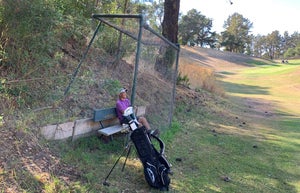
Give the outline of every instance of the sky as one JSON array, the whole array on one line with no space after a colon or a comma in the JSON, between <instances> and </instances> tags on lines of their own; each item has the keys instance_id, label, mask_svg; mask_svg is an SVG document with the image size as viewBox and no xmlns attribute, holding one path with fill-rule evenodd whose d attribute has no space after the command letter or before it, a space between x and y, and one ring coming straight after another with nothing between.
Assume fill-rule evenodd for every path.
<instances>
[{"instance_id":1,"label":"sky","mask_svg":"<svg viewBox=\"0 0 300 193\"><path fill-rule=\"evenodd\" d=\"M251 30L254 35L260 34L261 35L267 35L271 33L276 30L278 30L282 36L285 31L288 31L290 35L295 32L300 32L300 0L233 0L231 5L229 0L180 0L180 13L186 14L188 10L195 9L201 12L201 14L213 20L213 26L212 30L219 33L224 30L223 25L225 20L227 20L229 16L236 12L240 14L245 18L246 18L253 23L253 27Z\"/></svg>"}]
</instances>

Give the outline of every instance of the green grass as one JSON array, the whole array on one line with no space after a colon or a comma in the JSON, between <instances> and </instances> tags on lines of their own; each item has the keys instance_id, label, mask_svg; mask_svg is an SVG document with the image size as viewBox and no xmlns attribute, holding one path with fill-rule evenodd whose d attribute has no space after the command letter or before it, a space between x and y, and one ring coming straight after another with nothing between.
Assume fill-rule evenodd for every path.
<instances>
[{"instance_id":1,"label":"green grass","mask_svg":"<svg viewBox=\"0 0 300 193\"><path fill-rule=\"evenodd\" d=\"M269 110L275 115L272 119L265 118L259 119L250 118L250 121L255 122L255 127L253 128L258 136L254 137L260 140L266 149L263 155L260 155L261 159L272 164L272 173L269 175L274 177L273 183L268 179L270 186L274 187L278 186L278 188L275 192L300 192L300 170L299 166L300 158L299 154L300 142L300 135L298 131L300 116L299 99L300 95L299 88L300 76L299 78L300 61L291 61L290 64L281 64L270 66L259 67L245 70L241 73L235 76L230 77L222 82L227 91L230 91L229 95L234 99L247 97L266 102L275 106ZM262 159L264 154L266 156ZM267 192L272 192L270 191L264 190Z\"/></svg>"},{"instance_id":2,"label":"green grass","mask_svg":"<svg viewBox=\"0 0 300 193\"><path fill-rule=\"evenodd\" d=\"M273 65L274 63L270 61L264 60L251 60L247 62L249 65L259 66L268 65Z\"/></svg>"},{"instance_id":3,"label":"green grass","mask_svg":"<svg viewBox=\"0 0 300 193\"><path fill-rule=\"evenodd\" d=\"M233 121L229 121L231 116L229 112L221 117L216 117L212 114L213 117L207 117L201 120L197 120L196 113L202 113L198 111L192 113L196 115L190 118L189 123L184 129L186 136L182 136L178 137L175 143L180 145L178 152L176 156L184 157L183 161L180 165L180 170L175 172L186 174L175 177L175 184L180 192L211 192L297 192L295 185L300 176L296 173L300 171L295 169L297 166L297 146L299 146L299 140L294 144L286 140L282 143L288 143L284 145L275 143L281 140L277 132L269 133L263 133L255 134L259 128L253 128L248 126L248 120L246 126L240 126L240 123L247 120ZM230 177L232 181L228 182L221 180L222 176L226 176ZM276 139L261 140L271 136L276 136ZM296 123L292 123L291 128L294 129ZM286 138L291 138L289 134ZM215 132L210 131L214 128Z\"/></svg>"},{"instance_id":4,"label":"green grass","mask_svg":"<svg viewBox=\"0 0 300 193\"><path fill-rule=\"evenodd\" d=\"M253 97L270 100L276 103L282 111L299 114L300 110L300 100L299 102L300 94L299 89L300 75L299 77L300 69L300 60L290 61L290 64L282 64L252 68L242 71L237 74L230 76L222 80L224 84L223 85L228 92L232 95L236 96L243 97L247 94L251 94Z\"/></svg>"},{"instance_id":5,"label":"green grass","mask_svg":"<svg viewBox=\"0 0 300 193\"><path fill-rule=\"evenodd\" d=\"M171 128L163 132L161 136L166 145L166 154L174 173L171 177L171 183L170 192L189 192L230 193L234 192L253 193L295 193L300 192L300 170L299 166L300 160L300 134L298 129L300 122L300 109L289 105L292 98L300 96L298 91L294 93L284 90L284 85L295 85L299 83L297 74L300 64L291 62L287 65L278 65L251 67L244 71L230 74L228 78L222 79L224 88L227 92L227 98L221 98L207 93L205 98L184 99L177 101L177 106L175 110L175 120ZM142 167L134 151L129 156L124 172L120 171L126 157L123 156L108 180L112 184L108 187L101 184L124 147L124 137L116 137L111 143L105 144L95 136L78 140L74 142L56 142L51 145L52 149L60 153L61 160L76 167L81 174L80 179L64 186L54 177L56 184L60 185L60 192L104 192L161 192L148 187L144 179ZM246 97L252 99L272 102L268 113L273 113L266 117L265 112L243 103ZM53 191L49 183L47 192ZM229 177L229 182L224 181L224 177ZM276 93L277 89L283 89ZM280 100L280 104L275 103Z\"/></svg>"}]
</instances>

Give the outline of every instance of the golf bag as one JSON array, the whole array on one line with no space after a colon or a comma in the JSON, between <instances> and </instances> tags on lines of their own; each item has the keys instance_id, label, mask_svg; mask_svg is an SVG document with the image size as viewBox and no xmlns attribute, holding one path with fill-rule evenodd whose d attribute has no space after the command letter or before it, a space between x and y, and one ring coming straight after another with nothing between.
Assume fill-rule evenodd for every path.
<instances>
[{"instance_id":1,"label":"golf bag","mask_svg":"<svg viewBox=\"0 0 300 193\"><path fill-rule=\"evenodd\" d=\"M132 131L132 133L130 137L136 148L139 157L143 165L145 178L148 184L153 187L162 190L169 190L170 179L168 175L169 175L170 171L170 166L163 154L164 154L164 144L161 139L153 135L152 134L151 138L157 140L160 146L160 151L157 151L152 143L150 138L147 133L146 127L141 127Z\"/></svg>"}]
</instances>

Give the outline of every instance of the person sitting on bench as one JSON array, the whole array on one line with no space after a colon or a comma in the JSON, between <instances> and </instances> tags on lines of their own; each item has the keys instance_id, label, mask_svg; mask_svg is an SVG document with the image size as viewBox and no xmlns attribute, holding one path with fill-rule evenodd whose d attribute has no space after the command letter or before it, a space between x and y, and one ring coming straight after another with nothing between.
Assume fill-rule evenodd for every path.
<instances>
[{"instance_id":1,"label":"person sitting on bench","mask_svg":"<svg viewBox=\"0 0 300 193\"><path fill-rule=\"evenodd\" d=\"M127 89L125 88L121 88L120 90L118 99L116 103L116 110L118 118L121 124L125 123L126 124L128 123L126 119L123 115L125 109L131 106L131 102L130 101L127 97ZM156 136L159 135L159 131L158 129L152 130L146 118L141 116L142 117L137 117L137 119L140 125L139 126L139 127L144 126L148 131L148 133Z\"/></svg>"}]
</instances>

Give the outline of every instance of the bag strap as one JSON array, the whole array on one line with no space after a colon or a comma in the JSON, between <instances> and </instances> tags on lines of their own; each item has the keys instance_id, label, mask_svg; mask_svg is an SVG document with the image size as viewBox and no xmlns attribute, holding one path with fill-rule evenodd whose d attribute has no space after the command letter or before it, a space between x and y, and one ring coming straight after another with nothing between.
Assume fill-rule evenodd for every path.
<instances>
[{"instance_id":1,"label":"bag strap","mask_svg":"<svg viewBox=\"0 0 300 193\"><path fill-rule=\"evenodd\" d=\"M152 137L158 141L160 146L160 149L159 154L162 155L164 154L165 146L164 142L158 137L152 134L151 133L151 137Z\"/></svg>"}]
</instances>

